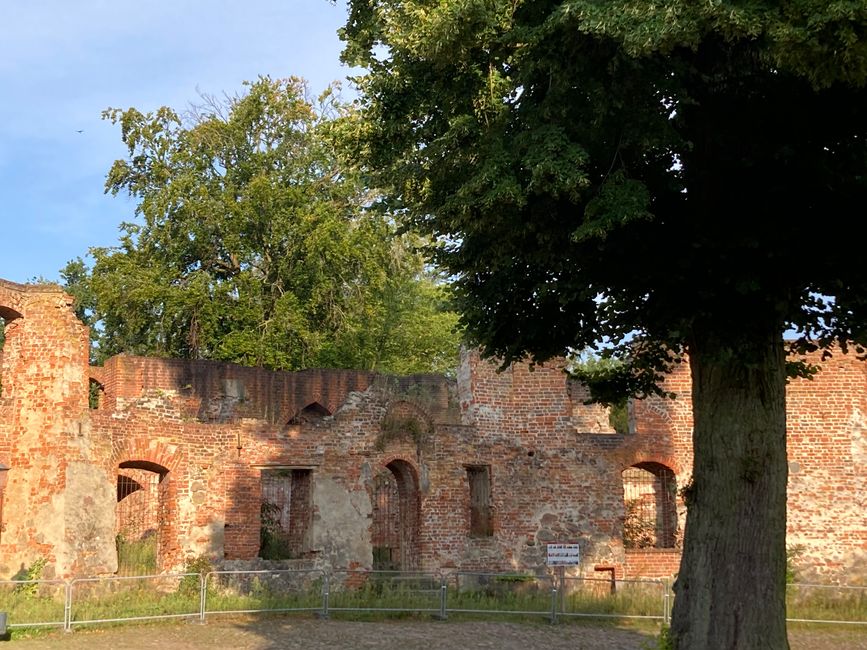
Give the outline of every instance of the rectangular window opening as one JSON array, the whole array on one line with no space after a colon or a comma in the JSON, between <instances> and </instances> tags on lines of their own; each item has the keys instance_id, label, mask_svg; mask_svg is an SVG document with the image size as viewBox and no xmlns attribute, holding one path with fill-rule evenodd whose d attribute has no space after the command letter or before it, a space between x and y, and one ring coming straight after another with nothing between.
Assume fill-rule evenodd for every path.
<instances>
[{"instance_id":1,"label":"rectangular window opening","mask_svg":"<svg viewBox=\"0 0 867 650\"><path fill-rule=\"evenodd\" d=\"M493 535L493 524L491 490L490 471L490 466L466 466L469 487L470 505L470 518L469 534L474 537L489 537Z\"/></svg>"},{"instance_id":2,"label":"rectangular window opening","mask_svg":"<svg viewBox=\"0 0 867 650\"><path fill-rule=\"evenodd\" d=\"M284 469L262 469L261 474L261 521L259 558L273 560L293 559L303 557L309 550L309 540L312 518L312 469Z\"/></svg>"}]
</instances>

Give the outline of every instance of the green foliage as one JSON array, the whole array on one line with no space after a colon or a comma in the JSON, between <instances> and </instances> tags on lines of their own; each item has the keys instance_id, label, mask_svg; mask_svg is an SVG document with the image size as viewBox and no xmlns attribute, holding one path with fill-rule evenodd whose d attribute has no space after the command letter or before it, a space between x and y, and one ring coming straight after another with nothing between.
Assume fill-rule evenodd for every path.
<instances>
[{"instance_id":1,"label":"green foliage","mask_svg":"<svg viewBox=\"0 0 867 650\"><path fill-rule=\"evenodd\" d=\"M417 417L388 416L382 420L379 432L373 446L379 451L383 451L390 442L407 437L417 446L423 445L431 433L429 427Z\"/></svg>"},{"instance_id":2,"label":"green foliage","mask_svg":"<svg viewBox=\"0 0 867 650\"><path fill-rule=\"evenodd\" d=\"M624 546L629 549L652 548L656 546L657 539L655 522L649 520L643 516L640 499L634 499L625 502L625 518L623 524L623 536Z\"/></svg>"},{"instance_id":3,"label":"green foliage","mask_svg":"<svg viewBox=\"0 0 867 650\"><path fill-rule=\"evenodd\" d=\"M674 641L671 635L670 630L667 626L663 626L659 634L653 643L646 643L642 645L643 650L675 650Z\"/></svg>"},{"instance_id":4,"label":"green foliage","mask_svg":"<svg viewBox=\"0 0 867 650\"><path fill-rule=\"evenodd\" d=\"M458 339L446 289L415 251L419 238L400 234L387 214L363 208L374 200L358 173L342 159L336 144L340 125L352 113L330 89L312 101L302 80L260 78L246 85L244 94L220 100L209 97L183 115L167 106L147 115L133 108L105 110L104 117L119 127L129 156L114 163L106 180L106 192L129 195L136 200L136 220L123 224L117 247L92 249L93 268L89 271L80 259L69 263L63 272L66 288L76 299L76 312L96 333L95 356L99 359L121 352L191 358L207 358L279 369L343 367L396 372L435 371L456 365Z\"/></svg>"},{"instance_id":5,"label":"green foliage","mask_svg":"<svg viewBox=\"0 0 867 650\"><path fill-rule=\"evenodd\" d=\"M28 567L23 569L13 576L13 580L32 581L38 581L42 579L43 570L47 563L46 558L38 558ZM27 597L36 597L39 590L39 584L35 582L31 582L17 585L12 592Z\"/></svg>"},{"instance_id":6,"label":"green foliage","mask_svg":"<svg viewBox=\"0 0 867 650\"><path fill-rule=\"evenodd\" d=\"M789 585L794 583L796 579L796 564L799 558L803 555L805 548L803 545L796 544L787 546L786 551L786 584Z\"/></svg>"},{"instance_id":7,"label":"green foliage","mask_svg":"<svg viewBox=\"0 0 867 650\"><path fill-rule=\"evenodd\" d=\"M259 557L268 560L277 560L290 559L294 557L288 537L288 531L285 531L281 525L280 517L281 513L278 505L262 501L261 507L261 516L260 539Z\"/></svg>"},{"instance_id":8,"label":"green foliage","mask_svg":"<svg viewBox=\"0 0 867 650\"><path fill-rule=\"evenodd\" d=\"M178 585L177 594L184 596L191 596L200 592L201 586L201 582L208 573L214 570L213 564L210 558L204 554L187 560L184 567L184 573L189 574L182 577Z\"/></svg>"},{"instance_id":9,"label":"green foliage","mask_svg":"<svg viewBox=\"0 0 867 650\"><path fill-rule=\"evenodd\" d=\"M867 192L864 135L867 69L867 13L860 5L809 1L780 10L777 3L758 0L741 5L679 1L651 5L630 0L602 3L580 0L527 3L361 0L350 3L344 58L369 69L360 79L362 118L354 128L355 154L384 193L383 204L398 210L408 224L440 243L428 251L454 278L458 306L470 337L505 362L530 356L538 360L607 342L609 353L623 361L590 381L594 396L609 403L624 392L640 396L657 392L660 377L702 330L725 332L724 348L742 352L736 339L771 329L780 336L788 324L802 335L796 350L867 338L867 299L861 289L866 272L856 263L862 223L849 218L849 206L862 204ZM803 233L788 223L828 223L828 214L837 219L835 246L813 245L805 258Z\"/></svg>"}]
</instances>

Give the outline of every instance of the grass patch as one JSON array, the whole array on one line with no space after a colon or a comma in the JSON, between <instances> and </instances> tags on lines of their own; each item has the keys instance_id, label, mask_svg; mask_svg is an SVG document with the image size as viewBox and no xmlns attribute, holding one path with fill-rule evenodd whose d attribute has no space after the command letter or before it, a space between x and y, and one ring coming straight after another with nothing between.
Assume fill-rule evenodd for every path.
<instances>
[{"instance_id":1,"label":"grass patch","mask_svg":"<svg viewBox=\"0 0 867 650\"><path fill-rule=\"evenodd\" d=\"M117 534L116 543L118 559L118 575L125 576L134 576L151 575L157 573L157 538L155 534L147 535L138 540L129 540L122 534Z\"/></svg>"},{"instance_id":2,"label":"grass patch","mask_svg":"<svg viewBox=\"0 0 867 650\"><path fill-rule=\"evenodd\" d=\"M796 619L835 621L867 621L867 588L857 588L834 586L820 586L792 584L788 586L786 595L787 611L787 618Z\"/></svg>"},{"instance_id":3,"label":"grass patch","mask_svg":"<svg viewBox=\"0 0 867 650\"><path fill-rule=\"evenodd\" d=\"M186 589L185 577L171 576L160 576L149 578L122 578L73 583L72 613L72 624L92 621L173 615L197 616L199 612L199 589Z\"/></svg>"}]
</instances>

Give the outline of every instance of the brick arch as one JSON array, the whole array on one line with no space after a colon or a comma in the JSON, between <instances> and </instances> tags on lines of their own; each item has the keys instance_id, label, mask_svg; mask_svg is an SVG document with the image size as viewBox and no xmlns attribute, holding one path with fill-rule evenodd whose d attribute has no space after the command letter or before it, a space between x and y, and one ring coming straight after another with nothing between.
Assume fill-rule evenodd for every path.
<instances>
[{"instance_id":1,"label":"brick arch","mask_svg":"<svg viewBox=\"0 0 867 650\"><path fill-rule=\"evenodd\" d=\"M390 403L379 423L380 429L381 442L407 442L414 445L420 450L426 447L434 430L433 418L426 411L416 404L405 400Z\"/></svg>"},{"instance_id":2,"label":"brick arch","mask_svg":"<svg viewBox=\"0 0 867 650\"><path fill-rule=\"evenodd\" d=\"M427 409L410 399L401 399L390 402L386 410L385 416L398 413L419 419L424 423L428 430L433 430L433 419Z\"/></svg>"},{"instance_id":3,"label":"brick arch","mask_svg":"<svg viewBox=\"0 0 867 650\"><path fill-rule=\"evenodd\" d=\"M673 456L644 451L635 451L625 456L621 457L619 470L621 473L628 468L644 464L651 464L662 465L673 471L676 476L681 477L681 469L677 459Z\"/></svg>"},{"instance_id":4,"label":"brick arch","mask_svg":"<svg viewBox=\"0 0 867 650\"><path fill-rule=\"evenodd\" d=\"M27 291L27 286L14 283L4 280L0 280L0 316L6 320L12 320L24 317L24 297Z\"/></svg>"},{"instance_id":5,"label":"brick arch","mask_svg":"<svg viewBox=\"0 0 867 650\"><path fill-rule=\"evenodd\" d=\"M184 455L181 447L158 441L149 440L145 435L140 437L130 437L124 440L122 444L114 450L111 461L111 470L116 470L123 463L134 461L135 462L147 463L165 468L167 473L177 472L183 467Z\"/></svg>"},{"instance_id":6,"label":"brick arch","mask_svg":"<svg viewBox=\"0 0 867 650\"><path fill-rule=\"evenodd\" d=\"M4 396L8 397L15 392L15 376L18 371L21 360L18 350L21 336L24 310L23 305L23 296L24 286L15 284L0 280L0 325L3 329L3 341L0 346L0 397Z\"/></svg>"},{"instance_id":7,"label":"brick arch","mask_svg":"<svg viewBox=\"0 0 867 650\"><path fill-rule=\"evenodd\" d=\"M634 550L651 548L660 549L673 549L677 542L679 526L677 508L677 475L671 467L657 461L639 461L621 469L621 479L624 507L623 540L627 550Z\"/></svg>"},{"instance_id":8,"label":"brick arch","mask_svg":"<svg viewBox=\"0 0 867 650\"><path fill-rule=\"evenodd\" d=\"M298 409L288 421L289 425L301 424L307 422L314 422L333 415L333 410L324 405L319 400L312 400L304 406Z\"/></svg>"}]
</instances>

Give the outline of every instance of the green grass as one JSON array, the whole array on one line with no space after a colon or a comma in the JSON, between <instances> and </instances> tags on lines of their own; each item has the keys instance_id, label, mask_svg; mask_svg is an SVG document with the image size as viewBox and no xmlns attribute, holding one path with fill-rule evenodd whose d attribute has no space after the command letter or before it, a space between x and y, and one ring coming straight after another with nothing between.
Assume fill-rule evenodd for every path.
<instances>
[{"instance_id":1,"label":"green grass","mask_svg":"<svg viewBox=\"0 0 867 650\"><path fill-rule=\"evenodd\" d=\"M209 576L207 588L206 610L208 614L216 614L222 612L299 610L320 610L322 606L323 578L321 572L292 571L288 572L274 571L263 571L252 573L216 573Z\"/></svg>"},{"instance_id":2,"label":"green grass","mask_svg":"<svg viewBox=\"0 0 867 650\"><path fill-rule=\"evenodd\" d=\"M608 617L662 617L664 588L661 584L649 583L617 583L616 589L613 593L608 582L582 584L562 596L562 613L567 615L571 614L594 615Z\"/></svg>"},{"instance_id":3,"label":"green grass","mask_svg":"<svg viewBox=\"0 0 867 650\"><path fill-rule=\"evenodd\" d=\"M801 585L789 585L787 592L787 618L794 619L837 621L867 621L867 589L856 589L840 587Z\"/></svg>"},{"instance_id":4,"label":"green grass","mask_svg":"<svg viewBox=\"0 0 867 650\"><path fill-rule=\"evenodd\" d=\"M0 611L7 611L7 625L32 625L48 623L56 623L61 624L64 620L65 594L65 586L61 584L50 584L27 583L17 586L6 584L0 585ZM21 586L28 587L22 590Z\"/></svg>"},{"instance_id":5,"label":"green grass","mask_svg":"<svg viewBox=\"0 0 867 650\"><path fill-rule=\"evenodd\" d=\"M186 582L184 577L162 576L157 578L137 579L110 579L92 582L77 582L73 585L72 616L72 623L95 620L172 615L198 616L200 595L198 587L198 577L194 577L194 583Z\"/></svg>"},{"instance_id":6,"label":"green grass","mask_svg":"<svg viewBox=\"0 0 867 650\"><path fill-rule=\"evenodd\" d=\"M74 582L72 608L73 624L102 619L121 619L173 615L195 617L199 614L200 585L198 575L182 577L166 576L143 579L109 579ZM334 617L372 620L434 614L440 611L441 585L436 576L350 572L330 579L329 610ZM446 606L448 617L524 621L545 619L551 614L551 582L530 576L461 575L448 577ZM317 611L322 609L323 578L319 572L277 572L213 574L208 581L207 613L286 610ZM558 618L561 622L580 623L588 615L621 622L628 616L662 616L662 587L652 583L619 583L613 594L607 582L569 581L567 593L557 595ZM867 621L867 590L791 585L787 593L788 618L814 620ZM0 584L0 611L7 612L10 625L63 624L65 585L46 583Z\"/></svg>"},{"instance_id":7,"label":"green grass","mask_svg":"<svg viewBox=\"0 0 867 650\"><path fill-rule=\"evenodd\" d=\"M153 533L138 540L129 540L122 534L117 534L116 543L118 559L118 575L127 576L134 576L151 575L157 573L157 537Z\"/></svg>"}]
</instances>

